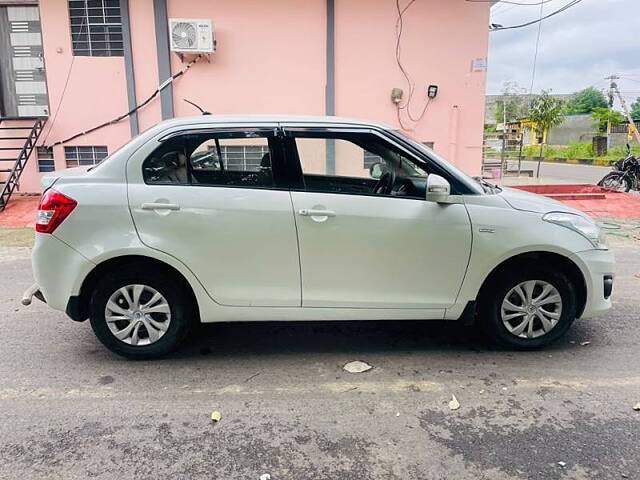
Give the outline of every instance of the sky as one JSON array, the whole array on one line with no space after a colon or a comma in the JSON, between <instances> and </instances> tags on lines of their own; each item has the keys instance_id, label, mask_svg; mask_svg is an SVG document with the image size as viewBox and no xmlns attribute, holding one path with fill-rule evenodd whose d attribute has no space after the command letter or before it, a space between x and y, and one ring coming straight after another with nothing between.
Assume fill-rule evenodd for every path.
<instances>
[{"instance_id":1,"label":"sky","mask_svg":"<svg viewBox=\"0 0 640 480\"><path fill-rule=\"evenodd\" d=\"M543 21L533 91L550 90L554 93L570 93L591 86L601 90L609 84L603 79L613 73L622 75L617 84L627 100L632 101L640 96L640 0L582 0L582 2L555 16ZM538 24L518 29L490 32L487 94L502 93L504 81L514 81L529 92L531 86L533 61L538 28ZM497 3L491 10L491 22L505 26L515 25L539 18L540 5L524 6ZM550 0L543 5L545 15L567 4L571 0ZM539 4L541 0L511 0L516 2Z\"/></svg>"}]
</instances>

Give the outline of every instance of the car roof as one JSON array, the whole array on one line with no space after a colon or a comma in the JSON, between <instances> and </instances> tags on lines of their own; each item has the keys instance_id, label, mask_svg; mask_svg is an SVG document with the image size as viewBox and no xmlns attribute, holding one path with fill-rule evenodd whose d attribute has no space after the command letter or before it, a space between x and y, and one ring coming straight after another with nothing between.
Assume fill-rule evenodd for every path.
<instances>
[{"instance_id":1,"label":"car roof","mask_svg":"<svg viewBox=\"0 0 640 480\"><path fill-rule=\"evenodd\" d=\"M372 127L390 130L394 130L395 128L386 124L379 122L355 118L331 116L298 115L276 114L240 114L226 115L212 114L210 115L204 115L179 117L163 121L159 124L166 128L167 127L209 124L268 123L281 123L320 124L343 125Z\"/></svg>"}]
</instances>

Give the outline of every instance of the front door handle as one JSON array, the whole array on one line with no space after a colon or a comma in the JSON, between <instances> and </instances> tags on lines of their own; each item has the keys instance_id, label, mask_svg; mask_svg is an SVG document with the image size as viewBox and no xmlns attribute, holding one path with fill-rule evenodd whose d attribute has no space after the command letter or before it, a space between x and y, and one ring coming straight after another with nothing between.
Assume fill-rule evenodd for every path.
<instances>
[{"instance_id":1,"label":"front door handle","mask_svg":"<svg viewBox=\"0 0 640 480\"><path fill-rule=\"evenodd\" d=\"M316 209L302 209L298 211L299 216L322 217L335 217L336 213L330 210Z\"/></svg>"},{"instance_id":2,"label":"front door handle","mask_svg":"<svg viewBox=\"0 0 640 480\"><path fill-rule=\"evenodd\" d=\"M175 211L180 210L180 206L176 204L166 203L143 203L141 207L143 211L144 210L168 210Z\"/></svg>"}]
</instances>

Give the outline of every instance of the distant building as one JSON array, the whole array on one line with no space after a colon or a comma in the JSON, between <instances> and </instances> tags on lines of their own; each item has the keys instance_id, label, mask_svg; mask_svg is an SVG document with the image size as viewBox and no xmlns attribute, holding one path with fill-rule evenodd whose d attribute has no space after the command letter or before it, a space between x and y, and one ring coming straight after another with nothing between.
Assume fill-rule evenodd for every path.
<instances>
[{"instance_id":1,"label":"distant building","mask_svg":"<svg viewBox=\"0 0 640 480\"><path fill-rule=\"evenodd\" d=\"M495 116L496 116L496 111L499 103L515 95L508 95L498 94L496 95L486 95L485 102L485 124L493 126L497 124ZM572 98L574 94L552 94L553 97L559 98L565 100ZM527 103L532 99L534 95L528 94L524 94L517 96L523 99L523 103ZM509 121L515 119L507 119Z\"/></svg>"}]
</instances>

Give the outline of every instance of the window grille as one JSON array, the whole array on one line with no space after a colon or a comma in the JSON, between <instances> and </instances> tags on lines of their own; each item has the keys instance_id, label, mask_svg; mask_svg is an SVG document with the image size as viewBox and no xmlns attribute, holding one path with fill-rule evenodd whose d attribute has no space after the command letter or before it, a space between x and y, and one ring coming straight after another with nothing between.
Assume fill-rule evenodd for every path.
<instances>
[{"instance_id":1,"label":"window grille","mask_svg":"<svg viewBox=\"0 0 640 480\"><path fill-rule=\"evenodd\" d=\"M81 166L88 166L95 165L108 156L107 146L64 146L65 159L67 168L71 168Z\"/></svg>"},{"instance_id":2,"label":"window grille","mask_svg":"<svg viewBox=\"0 0 640 480\"><path fill-rule=\"evenodd\" d=\"M270 152L268 145L243 145L227 146L221 145L221 152L225 169L233 171L255 171L259 169L261 161L264 155ZM212 146L209 148L215 150L215 147Z\"/></svg>"},{"instance_id":3,"label":"window grille","mask_svg":"<svg viewBox=\"0 0 640 480\"><path fill-rule=\"evenodd\" d=\"M37 163L39 172L51 172L55 170L55 166L52 148L48 147L37 147Z\"/></svg>"},{"instance_id":4,"label":"window grille","mask_svg":"<svg viewBox=\"0 0 640 480\"><path fill-rule=\"evenodd\" d=\"M70 20L73 54L77 56L123 56L122 20L119 0L70 0L68 3Z\"/></svg>"}]
</instances>

